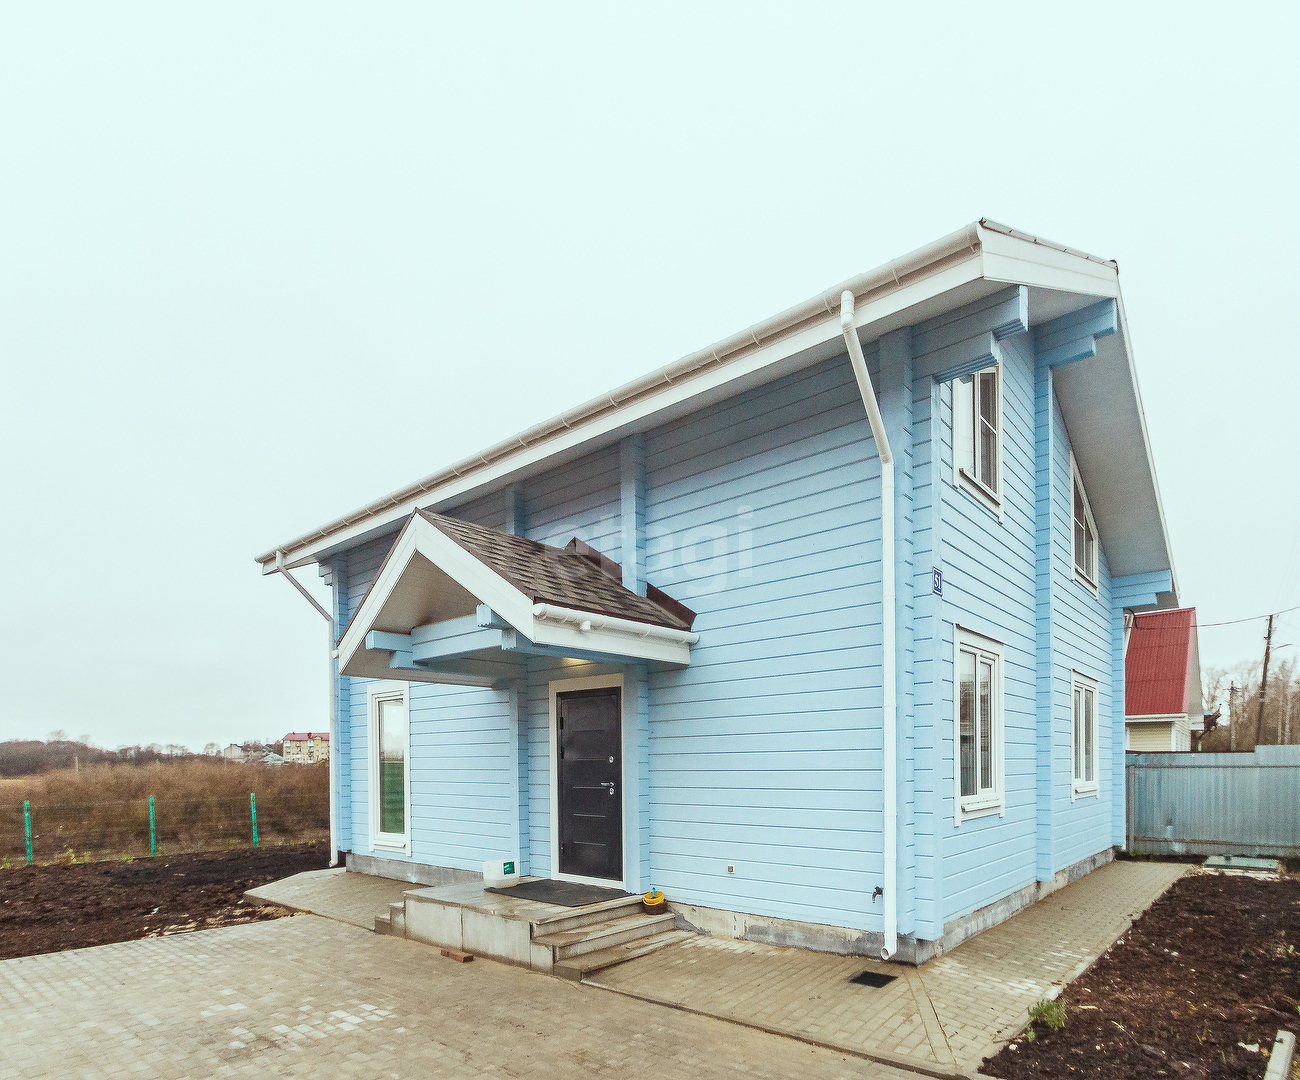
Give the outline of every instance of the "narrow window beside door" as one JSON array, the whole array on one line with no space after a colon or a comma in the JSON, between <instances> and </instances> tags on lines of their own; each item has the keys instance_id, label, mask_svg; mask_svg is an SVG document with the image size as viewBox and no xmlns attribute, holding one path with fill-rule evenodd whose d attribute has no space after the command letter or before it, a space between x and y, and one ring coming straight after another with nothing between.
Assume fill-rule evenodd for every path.
<instances>
[{"instance_id":1,"label":"narrow window beside door","mask_svg":"<svg viewBox=\"0 0 1300 1080\"><path fill-rule=\"evenodd\" d=\"M957 820L1002 809L1002 730L1001 645L958 629L955 654L957 693L957 761Z\"/></svg>"},{"instance_id":2,"label":"narrow window beside door","mask_svg":"<svg viewBox=\"0 0 1300 1080\"><path fill-rule=\"evenodd\" d=\"M1076 672L1072 678L1073 715L1072 720L1072 755L1073 763L1072 792L1074 796L1099 793L1099 726L1097 712L1097 683Z\"/></svg>"},{"instance_id":3,"label":"narrow window beside door","mask_svg":"<svg viewBox=\"0 0 1300 1080\"><path fill-rule=\"evenodd\" d=\"M371 840L374 847L408 851L409 847L409 804L410 794L409 771L409 692L406 685L378 684L368 689L370 721Z\"/></svg>"}]
</instances>

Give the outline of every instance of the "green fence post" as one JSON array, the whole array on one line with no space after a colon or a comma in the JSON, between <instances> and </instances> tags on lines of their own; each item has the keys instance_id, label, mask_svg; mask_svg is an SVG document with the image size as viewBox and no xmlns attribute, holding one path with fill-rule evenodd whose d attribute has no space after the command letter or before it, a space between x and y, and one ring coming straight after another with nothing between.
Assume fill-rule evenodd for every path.
<instances>
[{"instance_id":1,"label":"green fence post","mask_svg":"<svg viewBox=\"0 0 1300 1080\"><path fill-rule=\"evenodd\" d=\"M30 866L33 860L32 838L30 812L30 801L24 800L24 812L26 839L26 850L27 862Z\"/></svg>"},{"instance_id":2,"label":"green fence post","mask_svg":"<svg viewBox=\"0 0 1300 1080\"><path fill-rule=\"evenodd\" d=\"M150 835L151 849L151 857L156 855L156 840L154 796L150 795L149 800Z\"/></svg>"},{"instance_id":3,"label":"green fence post","mask_svg":"<svg viewBox=\"0 0 1300 1080\"><path fill-rule=\"evenodd\" d=\"M254 849L258 846L257 820L257 816L255 796L255 792L250 792L250 802L252 825L252 837Z\"/></svg>"}]
</instances>

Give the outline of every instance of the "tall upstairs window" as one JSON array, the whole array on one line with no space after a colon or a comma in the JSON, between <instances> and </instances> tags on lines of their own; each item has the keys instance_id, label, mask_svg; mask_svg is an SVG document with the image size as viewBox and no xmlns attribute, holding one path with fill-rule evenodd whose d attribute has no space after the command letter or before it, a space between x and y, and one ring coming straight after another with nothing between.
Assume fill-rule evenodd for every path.
<instances>
[{"instance_id":1,"label":"tall upstairs window","mask_svg":"<svg viewBox=\"0 0 1300 1080\"><path fill-rule=\"evenodd\" d=\"M999 368L993 367L953 381L953 427L955 482L965 486L984 501L996 509L1000 504L1002 406Z\"/></svg>"},{"instance_id":2,"label":"tall upstairs window","mask_svg":"<svg viewBox=\"0 0 1300 1080\"><path fill-rule=\"evenodd\" d=\"M1072 481L1073 551L1073 564L1075 576L1096 596L1098 592L1098 548L1096 527L1080 475L1072 457L1071 462Z\"/></svg>"}]
</instances>

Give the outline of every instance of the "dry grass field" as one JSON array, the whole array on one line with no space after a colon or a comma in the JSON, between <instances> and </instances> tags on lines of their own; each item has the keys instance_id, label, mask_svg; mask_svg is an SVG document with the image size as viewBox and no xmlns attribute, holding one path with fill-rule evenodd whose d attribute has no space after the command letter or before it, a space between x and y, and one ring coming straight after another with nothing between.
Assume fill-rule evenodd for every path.
<instances>
[{"instance_id":1,"label":"dry grass field","mask_svg":"<svg viewBox=\"0 0 1300 1080\"><path fill-rule=\"evenodd\" d=\"M0 867L26 861L23 801L30 800L34 859L39 862L88 860L150 854L149 797L153 796L158 853L203 851L250 846L252 835L250 792L256 792L258 837L261 844L303 843L328 838L328 767L248 764L204 757L193 757L147 765L109 764L54 771L35 776L0 781Z\"/></svg>"}]
</instances>

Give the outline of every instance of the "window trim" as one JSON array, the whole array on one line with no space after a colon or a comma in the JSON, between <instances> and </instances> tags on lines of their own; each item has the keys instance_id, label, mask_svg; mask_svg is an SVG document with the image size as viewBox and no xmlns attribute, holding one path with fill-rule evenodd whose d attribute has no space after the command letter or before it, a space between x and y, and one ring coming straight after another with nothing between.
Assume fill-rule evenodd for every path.
<instances>
[{"instance_id":1,"label":"window trim","mask_svg":"<svg viewBox=\"0 0 1300 1080\"><path fill-rule=\"evenodd\" d=\"M1100 778L1102 774L1102 763L1100 751L1100 737L1101 723L1099 686L1098 681L1074 669L1071 673L1070 707L1071 711L1071 801L1085 797L1100 797ZM1080 690L1093 693L1093 716L1092 749L1095 768L1095 780L1089 781L1076 778L1076 769L1078 765L1077 750L1080 744L1077 728L1080 719L1075 712L1075 695Z\"/></svg>"},{"instance_id":2,"label":"window trim","mask_svg":"<svg viewBox=\"0 0 1300 1080\"><path fill-rule=\"evenodd\" d=\"M952 663L953 710L954 824L959 827L963 821L994 814L1005 817L1006 799L1005 770L1005 716L1004 645L954 623L954 641ZM964 796L961 791L960 700L959 675L960 655L964 650L993 661L993 685L994 715L992 747L993 757L993 790L989 793Z\"/></svg>"},{"instance_id":3,"label":"window trim","mask_svg":"<svg viewBox=\"0 0 1300 1080\"><path fill-rule=\"evenodd\" d=\"M1087 493L1073 453L1070 454L1071 476L1070 507L1071 563L1073 577L1087 588L1095 598L1099 598L1099 581L1100 541ZM1093 536L1093 547L1090 570L1091 574L1079 568L1075 534L1074 497L1076 484L1081 495L1086 522Z\"/></svg>"},{"instance_id":4,"label":"window trim","mask_svg":"<svg viewBox=\"0 0 1300 1080\"><path fill-rule=\"evenodd\" d=\"M952 436L953 485L966 491L997 515L999 522L1003 522L1003 503L1001 494L1004 486L1003 465L1003 446L1005 434L1004 415L1004 375L1000 362L950 381L950 428ZM978 430L976 424L978 413L978 376L993 370L997 376L997 434L994 466L998 492L992 491L976 476L969 473L960 465L957 444L956 407L957 384L964 378L972 379L971 422L972 458L977 461L978 453Z\"/></svg>"},{"instance_id":5,"label":"window trim","mask_svg":"<svg viewBox=\"0 0 1300 1080\"><path fill-rule=\"evenodd\" d=\"M411 728L410 683L382 680L367 684L368 739L367 746L369 786L369 824L371 850L411 854ZM379 704L382 700L401 699L406 712L404 775L404 830L402 834L380 832L379 753Z\"/></svg>"}]
</instances>

